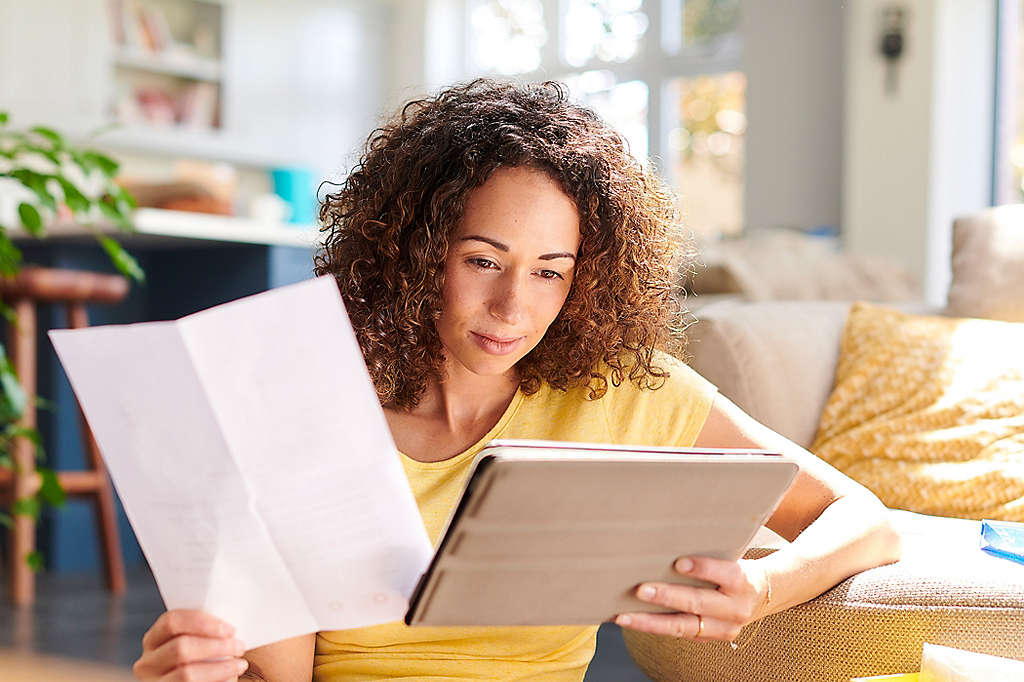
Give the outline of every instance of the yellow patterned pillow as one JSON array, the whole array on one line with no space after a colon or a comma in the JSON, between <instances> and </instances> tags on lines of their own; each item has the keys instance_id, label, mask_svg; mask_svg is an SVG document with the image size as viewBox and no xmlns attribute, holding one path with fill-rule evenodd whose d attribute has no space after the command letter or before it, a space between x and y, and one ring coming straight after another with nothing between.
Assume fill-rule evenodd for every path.
<instances>
[{"instance_id":1,"label":"yellow patterned pillow","mask_svg":"<svg viewBox=\"0 0 1024 682\"><path fill-rule=\"evenodd\" d=\"M887 506L933 515L1024 521L1024 324L988 320L917 316L860 303L852 306L843 334L835 385L824 409L812 451L876 493Z\"/></svg>"}]
</instances>

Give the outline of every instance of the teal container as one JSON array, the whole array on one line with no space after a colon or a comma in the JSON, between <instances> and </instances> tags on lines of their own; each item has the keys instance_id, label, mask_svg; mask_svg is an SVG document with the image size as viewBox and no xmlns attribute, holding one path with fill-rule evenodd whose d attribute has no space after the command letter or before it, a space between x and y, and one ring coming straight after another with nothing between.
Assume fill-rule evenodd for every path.
<instances>
[{"instance_id":1,"label":"teal container","mask_svg":"<svg viewBox=\"0 0 1024 682\"><path fill-rule=\"evenodd\" d=\"M317 203L316 190L314 174L311 170L303 168L275 168L270 171L275 194L285 201L292 208L288 223L308 225L315 222Z\"/></svg>"}]
</instances>

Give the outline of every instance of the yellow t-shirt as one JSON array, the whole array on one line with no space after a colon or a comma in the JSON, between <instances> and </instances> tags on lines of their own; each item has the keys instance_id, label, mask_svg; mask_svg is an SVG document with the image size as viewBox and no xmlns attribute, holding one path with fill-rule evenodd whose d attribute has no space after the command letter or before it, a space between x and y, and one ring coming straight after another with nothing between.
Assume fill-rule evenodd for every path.
<instances>
[{"instance_id":1,"label":"yellow t-shirt","mask_svg":"<svg viewBox=\"0 0 1024 682\"><path fill-rule=\"evenodd\" d=\"M463 453L442 462L422 463L402 455L402 461L428 533L435 546L460 493L474 457L487 441L497 438L513 438L642 445L691 446L709 413L716 389L684 364L666 355L658 355L657 364L672 373L663 386L655 390L641 390L629 381L610 389L601 400L590 401L584 388L561 392L546 385L530 397L517 392L503 416L486 436ZM528 680L565 682L582 680L595 649L597 627L409 627L399 622L364 628L317 633L313 682L392 679L426 681L477 680Z\"/></svg>"}]
</instances>

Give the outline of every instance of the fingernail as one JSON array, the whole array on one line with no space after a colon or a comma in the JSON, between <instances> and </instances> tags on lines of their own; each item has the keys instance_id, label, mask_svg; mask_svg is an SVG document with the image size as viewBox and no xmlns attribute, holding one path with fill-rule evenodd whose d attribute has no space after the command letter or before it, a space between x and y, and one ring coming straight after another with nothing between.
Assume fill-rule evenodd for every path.
<instances>
[{"instance_id":1,"label":"fingernail","mask_svg":"<svg viewBox=\"0 0 1024 682\"><path fill-rule=\"evenodd\" d=\"M234 628L226 623L223 623L218 626L218 631L221 636L226 637L234 635Z\"/></svg>"},{"instance_id":2,"label":"fingernail","mask_svg":"<svg viewBox=\"0 0 1024 682\"><path fill-rule=\"evenodd\" d=\"M233 643L234 647L234 651L236 655L241 656L246 650L245 644L236 638Z\"/></svg>"},{"instance_id":3,"label":"fingernail","mask_svg":"<svg viewBox=\"0 0 1024 682\"><path fill-rule=\"evenodd\" d=\"M688 572L692 570L694 565L692 560L684 558L685 559L679 559L676 563L676 570L683 573Z\"/></svg>"},{"instance_id":4,"label":"fingernail","mask_svg":"<svg viewBox=\"0 0 1024 682\"><path fill-rule=\"evenodd\" d=\"M238 663L237 669L239 674L245 671L249 666L249 662L245 659L241 659Z\"/></svg>"},{"instance_id":5,"label":"fingernail","mask_svg":"<svg viewBox=\"0 0 1024 682\"><path fill-rule=\"evenodd\" d=\"M627 615L621 615L616 617L615 621L617 625L624 626L629 626L632 621L631 617Z\"/></svg>"},{"instance_id":6,"label":"fingernail","mask_svg":"<svg viewBox=\"0 0 1024 682\"><path fill-rule=\"evenodd\" d=\"M643 599L649 599L654 597L656 593L655 588L649 585L645 585L640 587L638 591L638 596Z\"/></svg>"}]
</instances>

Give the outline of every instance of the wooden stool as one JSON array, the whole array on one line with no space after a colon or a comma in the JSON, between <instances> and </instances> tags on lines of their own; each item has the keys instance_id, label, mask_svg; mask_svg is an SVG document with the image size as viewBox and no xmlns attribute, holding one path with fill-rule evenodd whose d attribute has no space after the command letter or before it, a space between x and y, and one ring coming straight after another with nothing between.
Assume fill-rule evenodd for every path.
<instances>
[{"instance_id":1,"label":"wooden stool","mask_svg":"<svg viewBox=\"0 0 1024 682\"><path fill-rule=\"evenodd\" d=\"M27 427L36 427L36 368L37 303L62 303L67 305L69 327L74 328L88 327L86 303L118 303L128 294L129 284L124 277L79 271L26 266L13 278L0 278L0 295L16 312L16 320L8 326L7 350L26 396L26 406L20 423ZM56 472L59 482L69 496L89 496L93 499L103 552L107 585L111 592L121 595L125 588L124 567L117 528L114 498L108 475L91 432L79 408L83 445L87 454L89 470ZM26 556L35 549L35 521L31 516L17 515L10 533L11 593L15 604L31 604L34 599L34 574L26 562ZM0 469L0 499L15 500L33 496L40 489L41 479L35 469L35 446L28 438L20 437L15 440L13 457L17 470Z\"/></svg>"}]
</instances>

